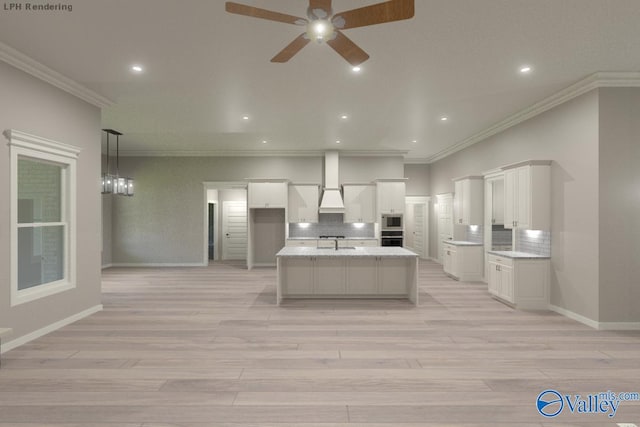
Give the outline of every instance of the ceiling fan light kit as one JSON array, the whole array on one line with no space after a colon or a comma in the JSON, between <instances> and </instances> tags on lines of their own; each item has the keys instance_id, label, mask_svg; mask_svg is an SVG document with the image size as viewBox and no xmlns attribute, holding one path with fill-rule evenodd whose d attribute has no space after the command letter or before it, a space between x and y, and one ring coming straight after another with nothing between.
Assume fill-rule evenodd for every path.
<instances>
[{"instance_id":1,"label":"ceiling fan light kit","mask_svg":"<svg viewBox=\"0 0 640 427\"><path fill-rule=\"evenodd\" d=\"M226 2L225 6L226 12L307 27L305 32L300 35L271 59L271 62L283 63L288 61L312 40L320 43L324 42L328 45L354 67L360 65L368 59L369 55L341 32L340 30L379 24L389 22L409 19L414 16L414 0L392 0L334 14L332 9L331 0L309 0L309 5L307 9L307 19L268 10L232 2Z\"/></svg>"}]
</instances>

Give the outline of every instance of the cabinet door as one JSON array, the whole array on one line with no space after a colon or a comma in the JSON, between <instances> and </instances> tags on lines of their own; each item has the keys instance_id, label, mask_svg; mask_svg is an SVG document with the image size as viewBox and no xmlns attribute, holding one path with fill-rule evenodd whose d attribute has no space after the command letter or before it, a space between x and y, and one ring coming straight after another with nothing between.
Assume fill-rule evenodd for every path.
<instances>
[{"instance_id":1,"label":"cabinet door","mask_svg":"<svg viewBox=\"0 0 640 427\"><path fill-rule=\"evenodd\" d=\"M507 301L513 303L514 299L515 291L514 293L515 286L514 288L513 268L505 265L500 265L500 277L501 297Z\"/></svg>"},{"instance_id":2,"label":"cabinet door","mask_svg":"<svg viewBox=\"0 0 640 427\"><path fill-rule=\"evenodd\" d=\"M283 280L283 295L312 295L314 288L313 284L314 280L314 262L312 258L306 257L293 257L289 258L285 258L281 261L284 264L282 270L284 275Z\"/></svg>"},{"instance_id":3,"label":"cabinet door","mask_svg":"<svg viewBox=\"0 0 640 427\"><path fill-rule=\"evenodd\" d=\"M250 208L287 208L287 195L288 197L287 184L284 182L250 182L248 186L248 200Z\"/></svg>"},{"instance_id":4,"label":"cabinet door","mask_svg":"<svg viewBox=\"0 0 640 427\"><path fill-rule=\"evenodd\" d=\"M443 250L443 268L444 272L448 274L452 274L452 267L451 263L452 259L451 254L451 250L449 245L444 245Z\"/></svg>"},{"instance_id":5,"label":"cabinet door","mask_svg":"<svg viewBox=\"0 0 640 427\"><path fill-rule=\"evenodd\" d=\"M509 229L515 227L516 215L516 207L518 202L517 198L518 180L518 173L517 169L510 169L505 171L504 188L504 227Z\"/></svg>"},{"instance_id":6,"label":"cabinet door","mask_svg":"<svg viewBox=\"0 0 640 427\"><path fill-rule=\"evenodd\" d=\"M354 257L347 260L347 293L357 295L373 295L378 293L377 278L377 262L375 258L358 258Z\"/></svg>"},{"instance_id":7,"label":"cabinet door","mask_svg":"<svg viewBox=\"0 0 640 427\"><path fill-rule=\"evenodd\" d=\"M378 199L380 214L403 214L405 209L405 196L406 190L404 182L378 182Z\"/></svg>"},{"instance_id":8,"label":"cabinet door","mask_svg":"<svg viewBox=\"0 0 640 427\"><path fill-rule=\"evenodd\" d=\"M291 185L288 189L288 202L289 206L288 213L288 222L293 223L318 223L318 208L319 190L318 186L312 185Z\"/></svg>"},{"instance_id":9,"label":"cabinet door","mask_svg":"<svg viewBox=\"0 0 640 427\"><path fill-rule=\"evenodd\" d=\"M339 295L345 293L345 264L346 262L345 258L331 257L317 257L315 262L316 280L314 294L317 295Z\"/></svg>"},{"instance_id":10,"label":"cabinet door","mask_svg":"<svg viewBox=\"0 0 640 427\"><path fill-rule=\"evenodd\" d=\"M531 180L530 167L526 166L527 167L521 167L516 169L517 173L517 184L516 195L517 193L514 218L516 227L528 229L530 224L531 202Z\"/></svg>"},{"instance_id":11,"label":"cabinet door","mask_svg":"<svg viewBox=\"0 0 640 427\"><path fill-rule=\"evenodd\" d=\"M498 179L493 181L492 182L492 203L491 207L492 217L492 224L501 225L505 224L504 207L504 197L505 193L504 186L504 179Z\"/></svg>"},{"instance_id":12,"label":"cabinet door","mask_svg":"<svg viewBox=\"0 0 640 427\"><path fill-rule=\"evenodd\" d=\"M408 260L401 258L381 258L378 262L378 289L380 294L387 295L407 295L407 280Z\"/></svg>"},{"instance_id":13,"label":"cabinet door","mask_svg":"<svg viewBox=\"0 0 640 427\"><path fill-rule=\"evenodd\" d=\"M468 181L464 180L458 180L460 181L455 181L454 186L455 189L453 205L454 223L460 225L464 224L468 224L468 218L465 218L465 194L468 190ZM467 185L464 185L466 181Z\"/></svg>"},{"instance_id":14,"label":"cabinet door","mask_svg":"<svg viewBox=\"0 0 640 427\"><path fill-rule=\"evenodd\" d=\"M498 265L493 262L488 262L488 290L492 295L500 296L500 279Z\"/></svg>"},{"instance_id":15,"label":"cabinet door","mask_svg":"<svg viewBox=\"0 0 640 427\"><path fill-rule=\"evenodd\" d=\"M345 207L344 223L375 223L375 206L374 187L371 185L346 185L342 187Z\"/></svg>"}]
</instances>

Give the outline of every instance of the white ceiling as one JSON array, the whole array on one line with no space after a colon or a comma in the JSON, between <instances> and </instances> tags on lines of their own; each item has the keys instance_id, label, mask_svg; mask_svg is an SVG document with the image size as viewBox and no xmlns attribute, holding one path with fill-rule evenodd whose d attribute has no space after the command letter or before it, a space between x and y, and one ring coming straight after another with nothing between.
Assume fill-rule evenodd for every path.
<instances>
[{"instance_id":1,"label":"white ceiling","mask_svg":"<svg viewBox=\"0 0 640 427\"><path fill-rule=\"evenodd\" d=\"M197 153L342 150L407 151L408 160L427 159L597 71L640 71L640 0L416 0L414 19L348 30L344 33L371 56L359 75L352 73L347 63L326 45L309 44L287 64L272 64L269 59L302 32L302 27L225 13L222 0L68 0L73 12L0 12L0 41L115 102L103 111L103 126L122 131L121 150L130 154L190 152ZM238 2L302 17L306 16L306 0L237 0ZM333 9L337 12L372 4L377 0L334 0ZM137 76L129 70L135 62L144 65L145 72ZM534 67L530 75L521 75L518 70L524 63ZM444 114L451 120L440 122Z\"/></svg>"}]
</instances>

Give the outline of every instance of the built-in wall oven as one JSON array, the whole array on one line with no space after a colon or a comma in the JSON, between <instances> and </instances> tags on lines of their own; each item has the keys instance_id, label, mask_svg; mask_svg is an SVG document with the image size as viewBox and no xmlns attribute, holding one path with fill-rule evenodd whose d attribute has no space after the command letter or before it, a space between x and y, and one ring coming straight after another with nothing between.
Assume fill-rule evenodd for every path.
<instances>
[{"instance_id":1,"label":"built-in wall oven","mask_svg":"<svg viewBox=\"0 0 640 427\"><path fill-rule=\"evenodd\" d=\"M381 230L381 246L392 246L403 247L403 234L402 230Z\"/></svg>"}]
</instances>

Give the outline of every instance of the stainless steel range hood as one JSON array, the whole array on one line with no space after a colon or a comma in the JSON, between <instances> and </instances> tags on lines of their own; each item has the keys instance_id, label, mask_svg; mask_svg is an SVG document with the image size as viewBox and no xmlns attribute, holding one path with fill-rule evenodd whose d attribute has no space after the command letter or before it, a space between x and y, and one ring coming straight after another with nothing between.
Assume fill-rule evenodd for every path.
<instances>
[{"instance_id":1,"label":"stainless steel range hood","mask_svg":"<svg viewBox=\"0 0 640 427\"><path fill-rule=\"evenodd\" d=\"M337 151L325 152L325 177L324 175L325 184L319 209L319 213L335 213L344 214L345 210L344 204L339 186L339 156Z\"/></svg>"}]
</instances>

